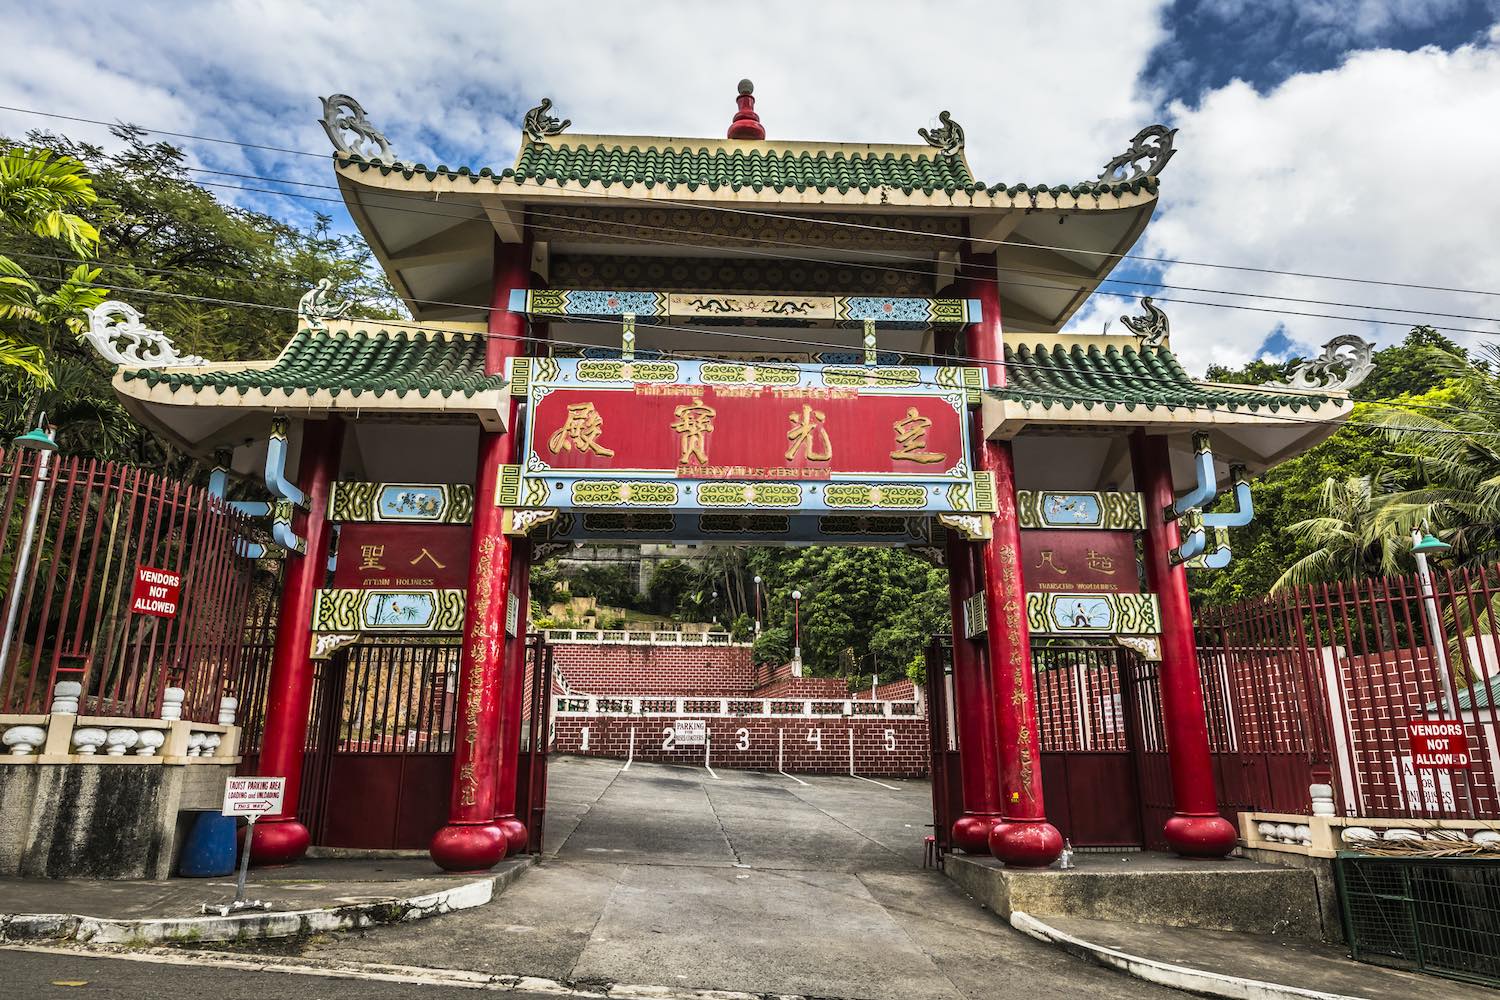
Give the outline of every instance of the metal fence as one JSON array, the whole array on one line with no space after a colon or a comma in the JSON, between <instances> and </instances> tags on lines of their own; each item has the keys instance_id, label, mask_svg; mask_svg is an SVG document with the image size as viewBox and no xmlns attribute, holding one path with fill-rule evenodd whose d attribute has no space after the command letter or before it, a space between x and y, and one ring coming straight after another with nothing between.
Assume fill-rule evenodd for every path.
<instances>
[{"instance_id":1,"label":"metal fence","mask_svg":"<svg viewBox=\"0 0 1500 1000\"><path fill-rule=\"evenodd\" d=\"M1339 857L1333 866L1348 940L1355 959L1493 986L1500 986L1500 861L1477 859Z\"/></svg>"},{"instance_id":2,"label":"metal fence","mask_svg":"<svg viewBox=\"0 0 1500 1000\"><path fill-rule=\"evenodd\" d=\"M3 615L4 642L0 649L0 712L46 712L57 681L81 682L80 713L103 716L156 716L164 687L185 688L184 719L214 721L221 696L240 693L235 683L244 645L247 612L271 590L258 590L255 564L234 554L234 541L244 530L243 520L200 487L128 465L19 449L0 453L0 611ZM182 575L177 612L170 618L130 612L137 569L160 569Z\"/></svg>"},{"instance_id":3,"label":"metal fence","mask_svg":"<svg viewBox=\"0 0 1500 1000\"><path fill-rule=\"evenodd\" d=\"M1198 639L1206 692L1217 686L1230 708L1228 728L1210 729L1216 744L1280 762L1275 766L1331 782L1342 816L1500 819L1496 779L1500 766L1500 717L1495 703L1500 692L1500 569L1436 573L1427 585L1416 575L1312 586L1232 607L1208 609L1198 615ZM1473 767L1449 771L1416 768L1408 733L1410 721L1441 718L1462 721ZM1297 797L1292 783L1290 799L1261 808L1306 812L1306 796Z\"/></svg>"}]
</instances>

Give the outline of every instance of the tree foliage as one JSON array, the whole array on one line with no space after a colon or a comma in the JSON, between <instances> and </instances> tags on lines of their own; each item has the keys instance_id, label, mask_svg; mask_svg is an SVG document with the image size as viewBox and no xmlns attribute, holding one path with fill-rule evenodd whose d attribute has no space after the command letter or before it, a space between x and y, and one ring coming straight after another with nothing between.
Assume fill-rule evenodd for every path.
<instances>
[{"instance_id":1,"label":"tree foliage","mask_svg":"<svg viewBox=\"0 0 1500 1000\"><path fill-rule=\"evenodd\" d=\"M394 295L358 236L332 234L327 216L306 228L223 202L191 179L183 150L165 142L148 142L142 130L120 125L113 150L46 132L30 132L23 144L0 137L0 164L41 152L51 164L68 165L46 194L23 203L34 222L12 226L11 194L0 180L0 203L8 257L25 268L41 291L58 299L46 305L56 320L27 333L45 377L0 387L0 434L15 435L38 409L59 427L59 441L69 453L131 460L185 474L192 464L124 413L109 384L113 372L81 339L84 305L98 304L105 290L141 310L149 327L165 331L181 351L221 361L272 358L295 332L295 308L303 292L325 276L344 294L360 298L362 315L393 315ZM96 244L94 265L81 274L77 251L88 246L92 235ZM79 195L86 184L94 196Z\"/></svg>"}]
</instances>

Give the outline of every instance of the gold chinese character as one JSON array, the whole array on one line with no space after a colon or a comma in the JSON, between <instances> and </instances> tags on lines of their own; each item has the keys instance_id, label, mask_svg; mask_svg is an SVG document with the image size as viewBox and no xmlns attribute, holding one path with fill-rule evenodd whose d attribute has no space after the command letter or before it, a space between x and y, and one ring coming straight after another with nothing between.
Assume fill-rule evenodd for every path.
<instances>
[{"instance_id":1,"label":"gold chinese character","mask_svg":"<svg viewBox=\"0 0 1500 1000\"><path fill-rule=\"evenodd\" d=\"M361 560L359 568L363 570L367 569L382 570L386 568L381 561L384 553L384 545L369 544L360 546Z\"/></svg>"},{"instance_id":2,"label":"gold chinese character","mask_svg":"<svg viewBox=\"0 0 1500 1000\"><path fill-rule=\"evenodd\" d=\"M603 419L597 412L592 402L568 404L566 421L550 437L549 446L554 455L577 448L580 453L591 453L607 457L613 457L615 452L600 445L598 439L603 430Z\"/></svg>"},{"instance_id":3,"label":"gold chinese character","mask_svg":"<svg viewBox=\"0 0 1500 1000\"><path fill-rule=\"evenodd\" d=\"M1069 571L1055 562L1054 551L1051 549L1043 549L1040 554L1040 560L1034 569L1038 569L1047 568L1060 575L1066 575Z\"/></svg>"},{"instance_id":4,"label":"gold chinese character","mask_svg":"<svg viewBox=\"0 0 1500 1000\"><path fill-rule=\"evenodd\" d=\"M446 565L442 563L424 546L418 554L418 555L410 560L409 565L415 566L419 564L424 557L430 561L435 568L442 569L446 568Z\"/></svg>"},{"instance_id":5,"label":"gold chinese character","mask_svg":"<svg viewBox=\"0 0 1500 1000\"><path fill-rule=\"evenodd\" d=\"M1116 572L1113 558L1090 548L1086 554L1087 564L1089 569L1112 575Z\"/></svg>"},{"instance_id":6,"label":"gold chinese character","mask_svg":"<svg viewBox=\"0 0 1500 1000\"><path fill-rule=\"evenodd\" d=\"M932 419L921 416L915 407L908 407L905 418L894 422L893 426L896 436L897 449L890 453L892 459L907 460L924 464L931 464L941 462L947 457L942 453L925 450L927 446L926 436L932 423Z\"/></svg>"},{"instance_id":7,"label":"gold chinese character","mask_svg":"<svg viewBox=\"0 0 1500 1000\"><path fill-rule=\"evenodd\" d=\"M804 452L806 460L815 462L830 461L832 456L831 443L823 424L826 418L825 412L814 410L811 404L803 404L800 414L794 411L787 416L793 427L786 434L791 443L784 456L789 461L795 460L800 450ZM820 449L816 443L820 437L822 444Z\"/></svg>"},{"instance_id":8,"label":"gold chinese character","mask_svg":"<svg viewBox=\"0 0 1500 1000\"><path fill-rule=\"evenodd\" d=\"M706 436L713 431L713 420L717 411L703 403L702 398L694 397L692 403L674 407L675 421L669 426L681 436L681 449L679 463L685 465L691 462L706 464Z\"/></svg>"}]
</instances>

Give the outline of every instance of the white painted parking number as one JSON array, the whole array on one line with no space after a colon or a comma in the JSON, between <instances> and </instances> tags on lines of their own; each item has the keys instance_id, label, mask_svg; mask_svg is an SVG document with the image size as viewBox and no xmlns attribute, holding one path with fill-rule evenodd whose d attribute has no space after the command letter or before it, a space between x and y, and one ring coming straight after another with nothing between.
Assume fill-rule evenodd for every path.
<instances>
[{"instance_id":1,"label":"white painted parking number","mask_svg":"<svg viewBox=\"0 0 1500 1000\"><path fill-rule=\"evenodd\" d=\"M675 733L673 727L667 727L662 730L664 737L661 748L663 751L675 749Z\"/></svg>"},{"instance_id":2,"label":"white painted parking number","mask_svg":"<svg viewBox=\"0 0 1500 1000\"><path fill-rule=\"evenodd\" d=\"M813 729L815 730L809 730L806 738L807 742L813 743L816 750L821 751L821 730Z\"/></svg>"},{"instance_id":3,"label":"white painted parking number","mask_svg":"<svg viewBox=\"0 0 1500 1000\"><path fill-rule=\"evenodd\" d=\"M885 747L888 753L897 751L897 743L894 731L891 729L884 729Z\"/></svg>"},{"instance_id":4,"label":"white painted parking number","mask_svg":"<svg viewBox=\"0 0 1500 1000\"><path fill-rule=\"evenodd\" d=\"M737 738L736 749L742 751L748 750L750 747L749 730L745 728L738 728L736 731Z\"/></svg>"}]
</instances>

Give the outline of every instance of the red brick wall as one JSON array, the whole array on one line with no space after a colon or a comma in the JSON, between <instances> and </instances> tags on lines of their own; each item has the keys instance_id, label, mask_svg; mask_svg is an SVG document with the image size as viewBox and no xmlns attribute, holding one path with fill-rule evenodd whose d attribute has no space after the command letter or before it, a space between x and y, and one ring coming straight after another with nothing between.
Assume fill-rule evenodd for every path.
<instances>
[{"instance_id":1,"label":"red brick wall","mask_svg":"<svg viewBox=\"0 0 1500 1000\"><path fill-rule=\"evenodd\" d=\"M756 680L749 646L660 646L617 644L557 644L552 645L554 670L570 691L583 694L606 695L666 695L673 696L745 694L754 688Z\"/></svg>"},{"instance_id":2,"label":"red brick wall","mask_svg":"<svg viewBox=\"0 0 1500 1000\"><path fill-rule=\"evenodd\" d=\"M924 718L805 718L706 717L709 738L709 762L714 767L775 771L778 767L778 748L784 746L784 769L789 772L848 774L850 733L854 733L855 773L876 777L924 777L928 769L928 727ZM705 747L663 746L674 719L670 717L591 716L560 716L555 719L553 751L624 760L629 752L631 730L635 731L634 760L703 766ZM583 748L585 728L588 733L588 748Z\"/></svg>"},{"instance_id":3,"label":"red brick wall","mask_svg":"<svg viewBox=\"0 0 1500 1000\"><path fill-rule=\"evenodd\" d=\"M883 683L877 686L875 692L875 700L916 701L916 689L913 681L904 678ZM853 697L863 700L871 700L870 689L866 687L858 691Z\"/></svg>"},{"instance_id":4,"label":"red brick wall","mask_svg":"<svg viewBox=\"0 0 1500 1000\"><path fill-rule=\"evenodd\" d=\"M756 688L754 692L754 697L819 699L828 700L846 700L850 698L847 680L843 678L831 677L784 677Z\"/></svg>"}]
</instances>

